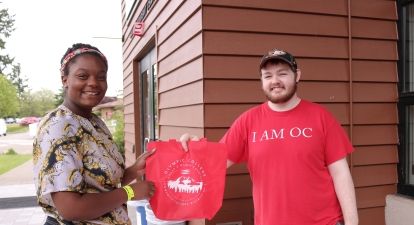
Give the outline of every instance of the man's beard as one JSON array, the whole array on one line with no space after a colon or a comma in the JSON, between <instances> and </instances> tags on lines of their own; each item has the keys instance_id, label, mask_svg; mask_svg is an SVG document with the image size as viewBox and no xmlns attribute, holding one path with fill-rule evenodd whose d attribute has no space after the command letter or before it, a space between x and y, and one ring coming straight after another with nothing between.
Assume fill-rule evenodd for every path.
<instances>
[{"instance_id":1,"label":"man's beard","mask_svg":"<svg viewBox=\"0 0 414 225\"><path fill-rule=\"evenodd\" d=\"M297 83L295 83L293 87L290 91L285 94L281 96L280 95L276 97L272 96L272 94L266 91L264 91L265 94L267 99L271 102L275 104L278 104L287 102L293 97L296 92L297 88Z\"/></svg>"}]
</instances>

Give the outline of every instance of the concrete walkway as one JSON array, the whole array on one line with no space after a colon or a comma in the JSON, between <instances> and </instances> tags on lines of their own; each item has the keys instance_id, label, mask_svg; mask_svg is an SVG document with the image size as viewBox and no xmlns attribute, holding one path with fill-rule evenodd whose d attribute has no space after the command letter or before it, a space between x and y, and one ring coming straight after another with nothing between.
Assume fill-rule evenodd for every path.
<instances>
[{"instance_id":1,"label":"concrete walkway","mask_svg":"<svg viewBox=\"0 0 414 225\"><path fill-rule=\"evenodd\" d=\"M43 211L36 203L35 190L33 182L33 174L32 169L33 163L31 160L23 164L4 174L0 175L0 225L43 225L46 217Z\"/></svg>"}]
</instances>

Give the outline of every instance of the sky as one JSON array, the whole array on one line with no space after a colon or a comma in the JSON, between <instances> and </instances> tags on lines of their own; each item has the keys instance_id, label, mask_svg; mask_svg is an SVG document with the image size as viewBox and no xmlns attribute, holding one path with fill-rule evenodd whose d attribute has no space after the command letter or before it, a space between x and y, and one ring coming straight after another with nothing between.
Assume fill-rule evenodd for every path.
<instances>
[{"instance_id":1,"label":"sky","mask_svg":"<svg viewBox=\"0 0 414 225\"><path fill-rule=\"evenodd\" d=\"M121 0L0 0L0 7L9 9L9 14L14 15L15 22L14 24L15 30L6 41L6 51L11 57L15 57L15 62L20 63L22 77L28 78L28 86L33 91L48 89L56 93L62 86L60 79L60 61L63 55L70 46L75 43L87 43L99 48L107 58L109 66L108 75L108 85L107 96L116 96L122 94L122 47Z\"/></svg>"}]
</instances>

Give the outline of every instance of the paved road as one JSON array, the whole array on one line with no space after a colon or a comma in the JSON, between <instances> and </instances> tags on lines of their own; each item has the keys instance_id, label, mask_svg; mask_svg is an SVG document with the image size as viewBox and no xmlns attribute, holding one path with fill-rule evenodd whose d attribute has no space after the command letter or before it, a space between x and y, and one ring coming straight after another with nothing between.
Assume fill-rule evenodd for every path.
<instances>
[{"instance_id":1,"label":"paved road","mask_svg":"<svg viewBox=\"0 0 414 225\"><path fill-rule=\"evenodd\" d=\"M0 225L43 225L45 220L45 215L41 208L37 205L35 195L35 188L33 182L33 171L32 173L33 163L31 159L29 161L4 174L0 174ZM9 149L12 148L19 154L32 154L32 148L33 138L27 133L10 134L0 137L0 153Z\"/></svg>"},{"instance_id":2,"label":"paved road","mask_svg":"<svg viewBox=\"0 0 414 225\"><path fill-rule=\"evenodd\" d=\"M6 151L11 148L12 148L19 154L32 154L33 137L30 136L28 131L25 133L8 134L5 136L0 136L0 153L2 153Z\"/></svg>"}]
</instances>

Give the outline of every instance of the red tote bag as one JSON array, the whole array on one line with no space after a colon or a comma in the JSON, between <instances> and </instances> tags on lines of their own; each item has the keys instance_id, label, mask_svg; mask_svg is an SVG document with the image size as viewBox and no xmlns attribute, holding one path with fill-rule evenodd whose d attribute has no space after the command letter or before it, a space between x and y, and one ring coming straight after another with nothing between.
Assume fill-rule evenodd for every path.
<instances>
[{"instance_id":1,"label":"red tote bag","mask_svg":"<svg viewBox=\"0 0 414 225\"><path fill-rule=\"evenodd\" d=\"M156 217L165 220L187 220L199 218L204 218L211 219L217 212L222 204L225 181L227 151L225 145L221 143L209 142L205 139L198 141L188 141L189 152L185 152L181 147L181 143L174 140L150 142L147 147L148 151L156 147L156 152L146 160L146 179L155 183L156 190L153 197L150 200L151 207Z\"/></svg>"}]
</instances>

